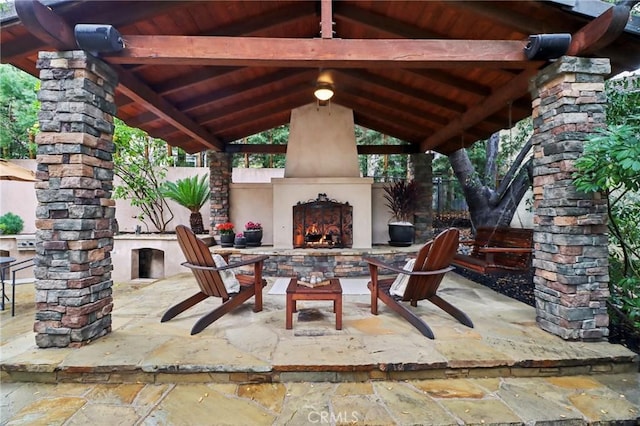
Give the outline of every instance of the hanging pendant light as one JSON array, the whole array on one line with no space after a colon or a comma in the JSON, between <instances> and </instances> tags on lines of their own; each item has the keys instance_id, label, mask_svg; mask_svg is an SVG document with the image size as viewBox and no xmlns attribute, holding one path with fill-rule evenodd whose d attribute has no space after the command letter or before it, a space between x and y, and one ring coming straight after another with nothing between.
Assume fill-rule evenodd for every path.
<instances>
[{"instance_id":1,"label":"hanging pendant light","mask_svg":"<svg viewBox=\"0 0 640 426\"><path fill-rule=\"evenodd\" d=\"M334 90L332 85L328 82L318 81L314 92L314 96L320 101L327 101L332 98L334 94Z\"/></svg>"}]
</instances>

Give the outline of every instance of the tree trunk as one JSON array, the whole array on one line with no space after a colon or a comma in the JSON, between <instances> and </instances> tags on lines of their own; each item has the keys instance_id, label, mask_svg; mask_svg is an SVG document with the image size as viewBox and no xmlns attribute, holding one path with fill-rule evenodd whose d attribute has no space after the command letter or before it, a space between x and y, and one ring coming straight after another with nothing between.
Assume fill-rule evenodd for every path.
<instances>
[{"instance_id":1,"label":"tree trunk","mask_svg":"<svg viewBox=\"0 0 640 426\"><path fill-rule=\"evenodd\" d=\"M497 190L483 184L469 158L466 149L460 149L449 155L449 160L456 176L463 190L464 195L469 208L470 218L474 229L481 227L488 227L509 226L520 202L531 185L532 181L532 160L530 159L522 165L523 161L531 147L530 139L525 145L508 171ZM488 151L488 156L496 157L498 149ZM487 158L487 164L497 163L495 158ZM485 173L492 168L488 167Z\"/></svg>"},{"instance_id":2,"label":"tree trunk","mask_svg":"<svg viewBox=\"0 0 640 426\"><path fill-rule=\"evenodd\" d=\"M196 234L202 234L206 231L204 231L203 220L201 213L199 211L197 212L191 212L190 217L190 226L192 231Z\"/></svg>"}]
</instances>

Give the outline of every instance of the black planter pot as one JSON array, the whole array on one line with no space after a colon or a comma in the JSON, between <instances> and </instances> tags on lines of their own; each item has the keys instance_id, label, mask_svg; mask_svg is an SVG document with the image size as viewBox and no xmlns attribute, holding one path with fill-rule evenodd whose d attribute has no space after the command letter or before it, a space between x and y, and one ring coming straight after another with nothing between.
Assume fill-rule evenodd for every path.
<instances>
[{"instance_id":1,"label":"black planter pot","mask_svg":"<svg viewBox=\"0 0 640 426\"><path fill-rule=\"evenodd\" d=\"M262 229L254 229L252 230L246 230L244 231L244 235L246 239L246 245L249 247L257 247L261 245L261 241L263 236L263 232Z\"/></svg>"},{"instance_id":2,"label":"black planter pot","mask_svg":"<svg viewBox=\"0 0 640 426\"><path fill-rule=\"evenodd\" d=\"M244 248L247 246L246 237L235 237L234 242L234 248Z\"/></svg>"},{"instance_id":3,"label":"black planter pot","mask_svg":"<svg viewBox=\"0 0 640 426\"><path fill-rule=\"evenodd\" d=\"M234 243L235 235L232 233L228 234L220 234L220 245L223 247L233 247Z\"/></svg>"},{"instance_id":4,"label":"black planter pot","mask_svg":"<svg viewBox=\"0 0 640 426\"><path fill-rule=\"evenodd\" d=\"M406 247L412 245L414 241L414 227L412 224L404 223L389 223L388 226L390 240L389 241L389 245L394 246Z\"/></svg>"}]
</instances>

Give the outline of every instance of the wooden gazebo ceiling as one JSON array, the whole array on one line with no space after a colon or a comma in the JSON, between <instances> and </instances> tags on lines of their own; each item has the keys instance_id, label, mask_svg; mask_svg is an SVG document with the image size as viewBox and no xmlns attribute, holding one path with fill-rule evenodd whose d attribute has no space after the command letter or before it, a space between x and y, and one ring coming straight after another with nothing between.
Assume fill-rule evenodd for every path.
<instances>
[{"instance_id":1,"label":"wooden gazebo ceiling","mask_svg":"<svg viewBox=\"0 0 640 426\"><path fill-rule=\"evenodd\" d=\"M228 146L248 136L289 122L291 110L314 101L313 89L320 70L331 70L336 93L331 102L353 109L357 124L409 142L405 148L360 147L360 152L420 152L432 150L448 154L532 114L528 82L548 62L527 60L523 50L530 34L571 33L573 38L568 55L611 58L613 73L640 68L640 39L636 22L629 21L629 5L612 8L604 3L590 1L588 9L568 2L510 1L328 1L48 1L49 9L31 0L19 2L17 16L3 18L0 37L2 62L12 64L37 76L35 64L39 50L76 49L72 30L76 23L112 24L124 36L125 48L122 52L100 55L117 70L121 80L117 92L118 118L189 152L208 150L282 152L286 146Z\"/></svg>"}]
</instances>

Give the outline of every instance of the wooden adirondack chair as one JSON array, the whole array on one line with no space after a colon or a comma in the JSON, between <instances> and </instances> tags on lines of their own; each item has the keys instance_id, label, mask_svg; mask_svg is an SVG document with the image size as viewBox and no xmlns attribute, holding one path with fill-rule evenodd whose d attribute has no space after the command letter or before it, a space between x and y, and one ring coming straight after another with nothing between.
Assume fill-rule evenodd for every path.
<instances>
[{"instance_id":1,"label":"wooden adirondack chair","mask_svg":"<svg viewBox=\"0 0 640 426\"><path fill-rule=\"evenodd\" d=\"M255 296L254 312L262 311L262 290L266 283L262 276L263 261L269 257L266 255L258 256L248 260L231 264L221 267L217 267L207 245L201 240L186 226L180 225L175 228L179 244L187 260L182 265L191 269L200 288L199 292L168 309L162 317L160 322L166 322L193 306L209 297L218 297L222 299L222 305L205 315L196 322L191 331L191 335L199 333L216 320L237 307L253 296ZM247 265L254 265L254 276L237 274L236 277L240 284L240 291L236 293L228 293L222 278L219 272Z\"/></svg>"},{"instance_id":2,"label":"wooden adirondack chair","mask_svg":"<svg viewBox=\"0 0 640 426\"><path fill-rule=\"evenodd\" d=\"M409 301L414 308L419 300L428 300L454 317L464 325L473 328L473 323L467 315L440 297L436 293L445 274L453 269L451 262L456 253L459 239L459 231L453 227L442 232L431 241L427 242L418 252L413 269L410 271L386 264L376 259L370 258L363 259L369 264L371 279L368 285L371 292L371 314L378 315L378 298L408 321L426 337L433 339L434 335L429 326L418 316L401 302ZM379 267L401 274L405 274L409 276L406 288L402 297L394 295L389 292L395 278L383 279L378 279Z\"/></svg>"}]
</instances>

